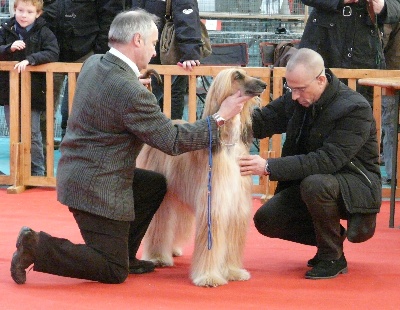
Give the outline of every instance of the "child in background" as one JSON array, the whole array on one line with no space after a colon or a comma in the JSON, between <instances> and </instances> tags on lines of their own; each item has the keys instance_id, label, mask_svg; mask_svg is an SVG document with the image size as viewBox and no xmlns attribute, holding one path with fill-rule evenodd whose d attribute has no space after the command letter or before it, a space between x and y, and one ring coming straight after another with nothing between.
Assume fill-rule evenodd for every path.
<instances>
[{"instance_id":1,"label":"child in background","mask_svg":"<svg viewBox=\"0 0 400 310\"><path fill-rule=\"evenodd\" d=\"M14 6L15 16L3 23L0 27L0 61L19 61L14 68L20 72L25 69L28 65L37 65L57 61L59 56L59 49L56 37L53 33L46 25L45 20L41 17L43 6L43 0L15 0ZM38 176L43 176L45 171L43 148L42 137L40 129L40 115L46 108L46 86L45 73L32 73L31 104L31 124L32 128L31 139L31 175ZM10 112L9 104L10 100L9 81L9 73L4 71L0 73L0 105L4 105L5 117L9 128Z\"/></svg>"}]
</instances>

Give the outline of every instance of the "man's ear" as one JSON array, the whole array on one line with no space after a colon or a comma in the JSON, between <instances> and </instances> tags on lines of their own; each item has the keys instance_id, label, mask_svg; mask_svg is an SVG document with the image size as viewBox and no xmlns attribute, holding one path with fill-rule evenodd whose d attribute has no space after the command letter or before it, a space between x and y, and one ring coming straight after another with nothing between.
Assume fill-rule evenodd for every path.
<instances>
[{"instance_id":1,"label":"man's ear","mask_svg":"<svg viewBox=\"0 0 400 310\"><path fill-rule=\"evenodd\" d=\"M328 78L324 75L321 75L317 77L318 84L319 83L324 83L327 79Z\"/></svg>"},{"instance_id":2,"label":"man's ear","mask_svg":"<svg viewBox=\"0 0 400 310\"><path fill-rule=\"evenodd\" d=\"M139 33L135 33L133 37L133 42L135 46L139 46L141 43L142 40L143 42L143 39Z\"/></svg>"}]
</instances>

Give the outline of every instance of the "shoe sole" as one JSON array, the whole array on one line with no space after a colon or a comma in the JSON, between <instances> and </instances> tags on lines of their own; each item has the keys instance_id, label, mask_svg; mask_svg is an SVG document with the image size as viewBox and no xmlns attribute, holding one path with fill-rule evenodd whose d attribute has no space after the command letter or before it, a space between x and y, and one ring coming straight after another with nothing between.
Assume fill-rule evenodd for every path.
<instances>
[{"instance_id":1,"label":"shoe sole","mask_svg":"<svg viewBox=\"0 0 400 310\"><path fill-rule=\"evenodd\" d=\"M340 274L346 274L348 272L348 268L346 267L336 273L335 275L323 277L322 276L318 277L319 276L314 276L306 275L305 278L308 279L316 279L314 280L321 279L329 279L337 277Z\"/></svg>"}]
</instances>

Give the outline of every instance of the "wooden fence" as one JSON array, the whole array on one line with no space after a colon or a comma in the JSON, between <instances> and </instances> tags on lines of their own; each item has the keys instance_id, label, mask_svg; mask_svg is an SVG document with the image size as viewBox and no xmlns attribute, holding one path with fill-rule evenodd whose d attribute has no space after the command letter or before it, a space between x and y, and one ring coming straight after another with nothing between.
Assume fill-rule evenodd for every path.
<instances>
[{"instance_id":1,"label":"wooden fence","mask_svg":"<svg viewBox=\"0 0 400 310\"><path fill-rule=\"evenodd\" d=\"M0 184L10 185L7 189L7 193L18 193L24 190L28 186L36 186L55 187L56 183L54 172L54 95L53 74L58 73L68 74L69 109L71 109L73 96L76 86L77 74L80 70L82 64L72 63L54 63L37 66L28 66L26 71L19 74L13 69L15 62L0 62L0 71L10 71L10 171L9 175L0 176ZM30 158L31 124L30 98L31 90L31 72L45 72L47 87L46 102L47 106L46 115L47 122L46 139L47 143L46 150L46 176L31 176L30 169L31 162ZM164 78L164 113L169 117L171 112L171 79L173 75L189 75L188 106L188 120L193 123L196 119L197 101L197 76L215 76L227 66L202 66L194 68L193 72L188 72L176 66L168 66L152 65ZM261 97L263 105L268 104L271 97L276 98L283 93L283 80L286 68L250 67L244 68L249 75L261 78L269 85ZM334 73L340 78L348 79L348 85L355 90L358 78L400 76L400 70L367 70L333 69ZM265 158L280 156L282 140L280 135L275 135L271 139L267 138L259 141L260 155ZM270 182L267 177L261 176L253 188L253 193L261 194L266 200L272 196L277 182ZM374 114L377 121L378 133L381 128L381 91L380 87L374 87ZM390 189L383 188L383 197L390 197ZM273 79L273 90L269 87ZM396 198L400 194L396 188ZM21 79L21 88L18 80Z\"/></svg>"}]
</instances>

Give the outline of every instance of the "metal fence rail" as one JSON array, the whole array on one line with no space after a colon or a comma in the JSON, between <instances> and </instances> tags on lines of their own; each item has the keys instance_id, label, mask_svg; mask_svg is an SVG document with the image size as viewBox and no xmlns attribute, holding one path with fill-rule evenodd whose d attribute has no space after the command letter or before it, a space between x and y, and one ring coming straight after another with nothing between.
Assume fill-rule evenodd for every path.
<instances>
[{"instance_id":1,"label":"metal fence rail","mask_svg":"<svg viewBox=\"0 0 400 310\"><path fill-rule=\"evenodd\" d=\"M285 34L276 34L272 32L228 32L210 31L209 33L210 39L212 44L219 43L238 43L242 42L247 43L249 50L249 60L248 67L261 67L262 65L259 46L260 42L267 42L278 43L284 41L291 41L295 39L300 39L302 34L301 33Z\"/></svg>"},{"instance_id":2,"label":"metal fence rail","mask_svg":"<svg viewBox=\"0 0 400 310\"><path fill-rule=\"evenodd\" d=\"M220 12L227 13L262 14L269 15L280 14L287 15L291 14L296 15L300 15L304 14L304 10L305 6L300 0L230 0L198 0L199 8L201 12Z\"/></svg>"}]
</instances>

